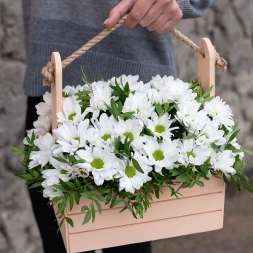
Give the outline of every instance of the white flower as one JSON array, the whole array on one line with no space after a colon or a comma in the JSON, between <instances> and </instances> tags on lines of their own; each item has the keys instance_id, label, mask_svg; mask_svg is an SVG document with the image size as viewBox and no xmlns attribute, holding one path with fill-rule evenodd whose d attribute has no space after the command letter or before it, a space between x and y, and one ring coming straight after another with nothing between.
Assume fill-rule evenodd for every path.
<instances>
[{"instance_id":1,"label":"white flower","mask_svg":"<svg viewBox=\"0 0 253 253\"><path fill-rule=\"evenodd\" d=\"M228 143L238 150L242 149L241 148L241 145L237 142L237 138L234 138L233 140ZM232 155L234 156L239 155L240 159L243 159L244 155L244 152L240 152L236 153L238 152L233 153L232 151ZM229 134L225 136L226 142L227 143L229 139L233 133L234 132L229 132ZM222 148L224 149L225 144Z\"/></svg>"},{"instance_id":2,"label":"white flower","mask_svg":"<svg viewBox=\"0 0 253 253\"><path fill-rule=\"evenodd\" d=\"M66 163L63 163L53 158L51 161L50 160L52 166L59 171L61 172L59 173L66 176L70 179L76 178L79 172L79 166L75 165L72 166ZM66 157L59 156L62 157L63 159Z\"/></svg>"},{"instance_id":3,"label":"white flower","mask_svg":"<svg viewBox=\"0 0 253 253\"><path fill-rule=\"evenodd\" d=\"M234 124L234 122L232 118L233 115L232 114L231 108L226 103L222 101L219 96L217 96L209 102L206 102L204 106L204 108L208 115L211 116L213 121L219 126L222 124L223 125L229 130L231 130L231 128Z\"/></svg>"},{"instance_id":4,"label":"white flower","mask_svg":"<svg viewBox=\"0 0 253 253\"><path fill-rule=\"evenodd\" d=\"M113 153L109 150L105 149L105 150L95 147L93 149L86 146L86 150L79 150L76 152L77 156L86 161L77 165L81 167L81 168L85 168L92 173L94 180L95 184L98 185L102 185L104 182L104 180L112 180L113 176L117 173L117 170L119 163L114 153Z\"/></svg>"},{"instance_id":5,"label":"white flower","mask_svg":"<svg viewBox=\"0 0 253 253\"><path fill-rule=\"evenodd\" d=\"M93 137L93 133L94 131L91 127L89 130L89 120L87 119L81 122L77 126L71 123L67 124L60 125L57 129L53 130L58 139L57 142L59 145L57 151L55 151L55 153L62 152L66 152L72 154L79 148L83 147L85 146L88 139Z\"/></svg>"},{"instance_id":6,"label":"white flower","mask_svg":"<svg viewBox=\"0 0 253 253\"><path fill-rule=\"evenodd\" d=\"M134 116L144 122L146 122L149 117L154 110L154 108L151 103L148 99L147 95L143 93L139 92L135 92L134 94L128 94L130 95L126 98L122 111L123 113L130 112L134 112Z\"/></svg>"},{"instance_id":7,"label":"white flower","mask_svg":"<svg viewBox=\"0 0 253 253\"><path fill-rule=\"evenodd\" d=\"M147 127L148 128L152 131L154 135L158 137L162 137L165 140L170 140L173 135L173 134L171 131L178 128L179 127L176 127L170 128L171 124L176 120L170 120L171 115L165 114L164 115L160 117L154 112L151 116L151 119L148 120Z\"/></svg>"},{"instance_id":8,"label":"white flower","mask_svg":"<svg viewBox=\"0 0 253 253\"><path fill-rule=\"evenodd\" d=\"M123 88L123 86L125 86L127 82L129 86L129 87L131 91L138 91L143 92L145 93L150 87L150 85L149 84L145 84L141 81L138 81L139 77L138 75L133 76L131 75L125 76L127 75L122 75L121 77L115 78L115 77L110 80L110 81L114 87L115 80L116 80L119 85Z\"/></svg>"},{"instance_id":9,"label":"white flower","mask_svg":"<svg viewBox=\"0 0 253 253\"><path fill-rule=\"evenodd\" d=\"M55 188L52 186L46 186L43 190L43 197L45 198L49 198L51 200L55 197L63 196L63 193L59 190Z\"/></svg>"},{"instance_id":10,"label":"white flower","mask_svg":"<svg viewBox=\"0 0 253 253\"><path fill-rule=\"evenodd\" d=\"M67 86L64 87L63 92L65 94L69 96L71 96L81 91L86 90L86 87L84 86L79 85L77 86L76 87L67 85Z\"/></svg>"},{"instance_id":11,"label":"white flower","mask_svg":"<svg viewBox=\"0 0 253 253\"><path fill-rule=\"evenodd\" d=\"M205 125L209 120L207 116L207 113L203 110L201 110L199 111L200 104L198 102L194 101L187 101L189 102L185 102L178 105L178 109L176 117L178 120L179 121L183 123L190 132L194 132L197 130L202 130Z\"/></svg>"},{"instance_id":12,"label":"white flower","mask_svg":"<svg viewBox=\"0 0 253 253\"><path fill-rule=\"evenodd\" d=\"M118 123L115 124L115 132L121 139L121 141L123 144L127 136L129 141L132 141L131 144L134 148L139 149L143 147L143 143L144 143L146 139L144 136L140 136L140 132L141 133L143 128L142 127L137 119L131 120L133 119L129 119L125 121L119 119Z\"/></svg>"},{"instance_id":13,"label":"white flower","mask_svg":"<svg viewBox=\"0 0 253 253\"><path fill-rule=\"evenodd\" d=\"M45 102L41 102L39 103L35 106L37 110L37 114L40 115L46 115L51 114L52 106L52 102L51 93L47 92L45 92L45 95L44 93L43 98Z\"/></svg>"},{"instance_id":14,"label":"white flower","mask_svg":"<svg viewBox=\"0 0 253 253\"><path fill-rule=\"evenodd\" d=\"M235 164L235 159L232 153L232 151L228 150L224 150L226 151L215 153L214 151L211 158L211 163L214 170L219 171L219 170L223 172L226 176L228 173L235 174L236 172L237 171L233 168L234 162Z\"/></svg>"},{"instance_id":15,"label":"white flower","mask_svg":"<svg viewBox=\"0 0 253 253\"><path fill-rule=\"evenodd\" d=\"M52 122L52 118L51 114L46 114L48 115L41 115L37 118L39 119L33 123L34 126L36 130L36 134L39 135L43 135L50 131Z\"/></svg>"},{"instance_id":16,"label":"white flower","mask_svg":"<svg viewBox=\"0 0 253 253\"><path fill-rule=\"evenodd\" d=\"M157 77L153 77L150 83L151 85L160 91L160 96L163 96L163 100L166 101L171 100L179 103L187 101L191 101L195 99L197 93L193 93L191 89L189 89L191 84L187 83L186 83L179 79L174 79L174 77L172 76L166 76L162 77L159 75L155 76ZM166 96L166 100L165 98L164 96Z\"/></svg>"},{"instance_id":17,"label":"white flower","mask_svg":"<svg viewBox=\"0 0 253 253\"><path fill-rule=\"evenodd\" d=\"M27 136L31 141L32 138L33 132L36 138L38 135L36 132L37 132L36 129L32 129L27 131L26 132L26 136L23 140L23 144L28 145L30 145L27 140Z\"/></svg>"},{"instance_id":18,"label":"white flower","mask_svg":"<svg viewBox=\"0 0 253 253\"><path fill-rule=\"evenodd\" d=\"M182 164L187 166L188 164L201 165L206 161L211 154L211 149L207 148L205 149L200 146L197 146L194 140L192 139L188 140L183 140L182 145L181 155L179 161Z\"/></svg>"},{"instance_id":19,"label":"white flower","mask_svg":"<svg viewBox=\"0 0 253 253\"><path fill-rule=\"evenodd\" d=\"M119 178L119 191L125 189L126 192L130 192L133 193L141 188L143 184L151 180L152 178L148 176L147 171L145 171L145 168L149 167L150 168L147 164L143 158L143 160L139 159L138 162L141 168L143 169L144 173L139 172L134 166L131 160L128 164L126 161L120 160L119 166L118 169L118 174L114 177Z\"/></svg>"},{"instance_id":20,"label":"white flower","mask_svg":"<svg viewBox=\"0 0 253 253\"><path fill-rule=\"evenodd\" d=\"M98 121L97 118L94 122L94 136L92 144L93 144L98 147L108 147L111 145L113 149L113 143L115 135L114 126L114 125L116 122L115 118L112 116L108 117L104 112L100 117Z\"/></svg>"},{"instance_id":21,"label":"white flower","mask_svg":"<svg viewBox=\"0 0 253 253\"><path fill-rule=\"evenodd\" d=\"M30 169L35 167L39 165L41 165L41 167L44 167L47 163L51 161L52 157L53 151L55 148L55 139L50 133L46 133L44 136L40 136L36 139L34 141L34 145L38 147L39 149L39 151L32 151L30 155L31 163L30 161L29 167Z\"/></svg>"},{"instance_id":22,"label":"white flower","mask_svg":"<svg viewBox=\"0 0 253 253\"><path fill-rule=\"evenodd\" d=\"M146 152L149 158L151 164L155 166L155 171L161 174L162 174L162 168L168 169L172 169L174 165L175 162L179 159L180 155L180 151L178 147L177 141L172 141L168 140L163 142L164 143L159 143L154 140L149 140L145 146L143 148Z\"/></svg>"},{"instance_id":23,"label":"white flower","mask_svg":"<svg viewBox=\"0 0 253 253\"><path fill-rule=\"evenodd\" d=\"M216 145L220 146L226 143L226 140L224 136L224 131L222 130L218 130L218 126L214 124L210 121L208 121L205 126L198 135L196 139L196 144L201 146L204 148L210 147L212 143L216 144Z\"/></svg>"},{"instance_id":24,"label":"white flower","mask_svg":"<svg viewBox=\"0 0 253 253\"><path fill-rule=\"evenodd\" d=\"M112 96L112 90L109 86L109 82L99 81L91 84L92 86L93 96L91 96L90 101L90 106L94 111L98 110L105 111L107 110L107 108L105 104L110 105L110 103Z\"/></svg>"},{"instance_id":25,"label":"white flower","mask_svg":"<svg viewBox=\"0 0 253 253\"><path fill-rule=\"evenodd\" d=\"M67 97L63 99L63 104L62 109L63 107L63 112L58 112L57 114L58 120L56 121L63 123L71 122L78 123L82 121L86 115L83 113L82 115L81 108L81 107L79 103L81 101L78 101L76 96L71 96L73 97Z\"/></svg>"}]
</instances>

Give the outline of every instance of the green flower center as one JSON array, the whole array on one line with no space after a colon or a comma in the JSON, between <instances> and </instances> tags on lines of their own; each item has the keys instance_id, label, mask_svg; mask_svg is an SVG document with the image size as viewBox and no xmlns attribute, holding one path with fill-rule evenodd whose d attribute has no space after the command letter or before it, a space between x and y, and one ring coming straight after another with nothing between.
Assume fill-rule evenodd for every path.
<instances>
[{"instance_id":1,"label":"green flower center","mask_svg":"<svg viewBox=\"0 0 253 253\"><path fill-rule=\"evenodd\" d=\"M74 137L74 139L80 142L80 137Z\"/></svg>"},{"instance_id":2,"label":"green flower center","mask_svg":"<svg viewBox=\"0 0 253 253\"><path fill-rule=\"evenodd\" d=\"M129 140L132 141L134 140L134 137L132 133L130 132L126 132L123 134L127 139L127 136Z\"/></svg>"},{"instance_id":3,"label":"green flower center","mask_svg":"<svg viewBox=\"0 0 253 253\"><path fill-rule=\"evenodd\" d=\"M77 113L73 113L69 115L68 118L68 119L73 121L73 120Z\"/></svg>"},{"instance_id":4,"label":"green flower center","mask_svg":"<svg viewBox=\"0 0 253 253\"><path fill-rule=\"evenodd\" d=\"M131 177L135 176L136 172L136 169L132 166L127 166L125 170L125 174L126 174L128 178L133 178Z\"/></svg>"},{"instance_id":5,"label":"green flower center","mask_svg":"<svg viewBox=\"0 0 253 253\"><path fill-rule=\"evenodd\" d=\"M111 139L111 135L109 134L104 134L101 138L105 141L107 141L110 137Z\"/></svg>"},{"instance_id":6,"label":"green flower center","mask_svg":"<svg viewBox=\"0 0 253 253\"><path fill-rule=\"evenodd\" d=\"M191 155L194 159L196 157L194 153L191 151L190 152L186 152L188 159Z\"/></svg>"},{"instance_id":7,"label":"green flower center","mask_svg":"<svg viewBox=\"0 0 253 253\"><path fill-rule=\"evenodd\" d=\"M155 127L155 131L158 133L162 133L165 132L166 129L165 128L163 125L158 125Z\"/></svg>"},{"instance_id":8,"label":"green flower center","mask_svg":"<svg viewBox=\"0 0 253 253\"><path fill-rule=\"evenodd\" d=\"M99 158L95 158L91 163L91 166L96 169L100 169L103 168L104 164L103 160Z\"/></svg>"},{"instance_id":9,"label":"green flower center","mask_svg":"<svg viewBox=\"0 0 253 253\"><path fill-rule=\"evenodd\" d=\"M153 154L153 158L157 161L160 161L164 159L164 154L162 150L155 150Z\"/></svg>"}]
</instances>

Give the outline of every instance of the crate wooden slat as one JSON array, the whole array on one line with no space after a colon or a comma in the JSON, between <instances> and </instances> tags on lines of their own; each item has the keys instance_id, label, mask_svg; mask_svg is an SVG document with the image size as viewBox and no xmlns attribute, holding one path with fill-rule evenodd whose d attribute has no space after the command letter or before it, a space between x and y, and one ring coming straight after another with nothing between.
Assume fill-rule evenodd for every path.
<instances>
[{"instance_id":1,"label":"crate wooden slat","mask_svg":"<svg viewBox=\"0 0 253 253\"><path fill-rule=\"evenodd\" d=\"M81 213L80 209L82 205L86 205L86 199L82 199L79 206L75 205L72 211L66 210L66 216L71 217L75 224L74 228L65 222L61 228L61 232L67 252L68 253L77 253L77 252L109 247L173 237L219 229L223 227L224 204L225 194L225 184L222 179L215 178L210 179L212 180L204 181L205 185L204 187L195 186L191 189L185 188L180 191L183 196L179 200L172 197L169 189L165 189L158 200L154 198L152 206L144 215L144 219L134 219L128 210L120 213L120 206L111 209L104 205L101 217L97 212L95 222L82 225L85 213ZM205 57L199 55L198 60L198 74L204 90L208 89L211 85L215 86L215 52L210 40L205 38L200 40L199 45L205 51ZM59 53L53 53L52 57L55 67L55 82L52 91L53 107L53 112L58 112L62 110L61 99L59 95L62 89L61 76L62 67ZM52 115L53 129L57 127L57 118L55 113ZM211 94L214 95L214 88Z\"/></svg>"}]
</instances>

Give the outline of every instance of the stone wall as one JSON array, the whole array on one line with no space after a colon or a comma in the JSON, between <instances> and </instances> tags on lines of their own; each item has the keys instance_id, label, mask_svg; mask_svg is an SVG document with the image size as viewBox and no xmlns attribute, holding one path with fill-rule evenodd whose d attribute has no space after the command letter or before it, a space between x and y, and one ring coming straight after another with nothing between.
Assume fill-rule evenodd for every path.
<instances>
[{"instance_id":1,"label":"stone wall","mask_svg":"<svg viewBox=\"0 0 253 253\"><path fill-rule=\"evenodd\" d=\"M42 253L41 244L24 183L15 179L12 173L22 171L19 157L13 157L10 146L21 146L24 128L26 101L22 88L22 82L25 70L25 56L24 37L22 23L21 0L0 0L0 141L0 206L1 210L0 217L0 253ZM218 0L204 18L183 21L177 28L196 42L202 37L209 37L215 46L220 55L227 59L229 63L228 71L224 73L217 68L216 83L216 94L224 98L231 106L239 126L242 130L240 137L242 143L253 143L253 115L252 111L253 101L253 0L240 1L234 0ZM253 246L251 235L253 234L252 213L252 197L245 192L239 197L229 187L226 202L225 227L221 232L212 232L184 237L184 244L182 245L182 238L171 239L158 241L153 243L154 253L175 252L198 252L205 253L210 252L251 253ZM180 79L188 80L197 76L196 67L197 59L196 54L180 42L174 40ZM246 159L251 168L253 162L252 157L247 156ZM248 175L253 179L251 170ZM197 244L199 250L195 250Z\"/></svg>"}]
</instances>

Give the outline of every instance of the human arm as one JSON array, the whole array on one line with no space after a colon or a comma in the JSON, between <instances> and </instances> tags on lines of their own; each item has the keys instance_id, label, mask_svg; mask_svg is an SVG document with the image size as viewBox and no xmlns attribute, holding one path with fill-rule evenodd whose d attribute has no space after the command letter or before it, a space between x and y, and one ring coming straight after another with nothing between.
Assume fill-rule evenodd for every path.
<instances>
[{"instance_id":1,"label":"human arm","mask_svg":"<svg viewBox=\"0 0 253 253\"><path fill-rule=\"evenodd\" d=\"M106 28L110 28L117 23L119 19L127 13L129 13L127 19L125 23L127 27L132 28L137 24L147 28L150 31L155 31L159 33L164 33L170 31L182 18L189 18L198 17L204 15L211 4L214 0L148 0L123 0L112 9L109 15L109 18L105 21L104 25Z\"/></svg>"}]
</instances>

